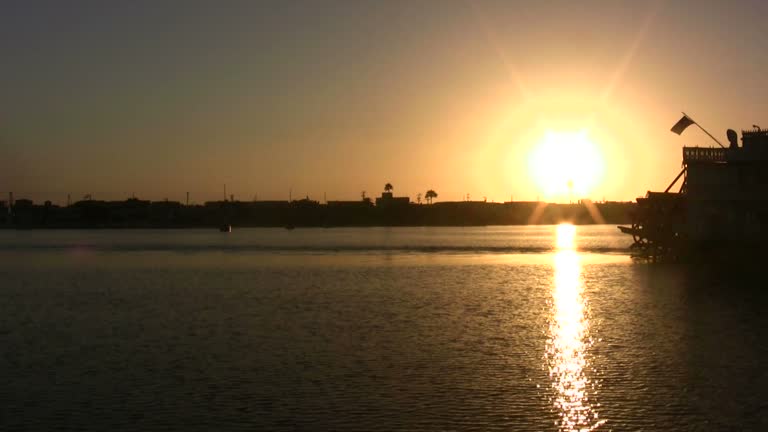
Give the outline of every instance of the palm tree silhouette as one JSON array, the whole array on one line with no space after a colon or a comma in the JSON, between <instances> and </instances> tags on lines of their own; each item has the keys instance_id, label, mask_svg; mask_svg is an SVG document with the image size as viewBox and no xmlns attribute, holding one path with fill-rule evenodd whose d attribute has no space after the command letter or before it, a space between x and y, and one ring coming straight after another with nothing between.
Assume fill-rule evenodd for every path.
<instances>
[{"instance_id":1,"label":"palm tree silhouette","mask_svg":"<svg viewBox=\"0 0 768 432\"><path fill-rule=\"evenodd\" d=\"M392 184L390 183L386 183L384 189L385 192L392 192L393 188Z\"/></svg>"},{"instance_id":2,"label":"palm tree silhouette","mask_svg":"<svg viewBox=\"0 0 768 432\"><path fill-rule=\"evenodd\" d=\"M425 197L428 203L431 204L433 199L438 197L438 195L434 190L430 189L425 193Z\"/></svg>"}]
</instances>

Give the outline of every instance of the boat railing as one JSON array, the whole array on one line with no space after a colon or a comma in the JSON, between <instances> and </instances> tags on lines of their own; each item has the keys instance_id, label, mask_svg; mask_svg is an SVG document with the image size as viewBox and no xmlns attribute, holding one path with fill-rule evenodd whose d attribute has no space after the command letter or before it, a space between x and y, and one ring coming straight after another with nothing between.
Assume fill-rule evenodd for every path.
<instances>
[{"instance_id":1,"label":"boat railing","mask_svg":"<svg viewBox=\"0 0 768 432\"><path fill-rule=\"evenodd\" d=\"M703 147L683 147L683 163L696 162L725 162L727 159L727 148Z\"/></svg>"}]
</instances>

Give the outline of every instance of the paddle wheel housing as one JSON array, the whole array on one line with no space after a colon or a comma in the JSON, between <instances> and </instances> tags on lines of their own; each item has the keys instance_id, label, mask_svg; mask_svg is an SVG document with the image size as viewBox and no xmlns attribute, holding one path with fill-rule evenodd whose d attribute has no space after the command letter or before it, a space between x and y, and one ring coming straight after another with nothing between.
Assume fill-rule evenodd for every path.
<instances>
[{"instance_id":1,"label":"paddle wheel housing","mask_svg":"<svg viewBox=\"0 0 768 432\"><path fill-rule=\"evenodd\" d=\"M633 221L631 227L620 227L622 232L632 235L634 241L632 248L637 250L643 255L655 259L666 257L673 254L679 244L685 237L684 230L686 219L686 195L679 193L657 192L649 192L646 197L637 199L637 206L632 217Z\"/></svg>"}]
</instances>

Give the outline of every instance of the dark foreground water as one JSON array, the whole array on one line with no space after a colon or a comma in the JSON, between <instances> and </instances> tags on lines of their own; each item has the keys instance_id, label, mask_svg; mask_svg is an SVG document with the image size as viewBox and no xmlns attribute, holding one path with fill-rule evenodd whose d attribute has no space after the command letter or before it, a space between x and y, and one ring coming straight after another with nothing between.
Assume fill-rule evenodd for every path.
<instances>
[{"instance_id":1,"label":"dark foreground water","mask_svg":"<svg viewBox=\"0 0 768 432\"><path fill-rule=\"evenodd\" d=\"M503 228L301 229L292 230L242 229L226 235L213 231L0 231L0 430L48 429L95 430L469 430L540 431L545 430L768 430L768 292L759 265L737 270L714 265L698 268L650 265L630 259L627 240L608 227L526 227Z\"/></svg>"}]
</instances>

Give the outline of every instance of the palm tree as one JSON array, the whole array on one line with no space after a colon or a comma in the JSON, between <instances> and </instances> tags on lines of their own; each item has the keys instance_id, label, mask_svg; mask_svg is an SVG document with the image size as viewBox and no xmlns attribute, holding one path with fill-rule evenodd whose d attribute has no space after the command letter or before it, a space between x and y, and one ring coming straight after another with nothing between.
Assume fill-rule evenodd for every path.
<instances>
[{"instance_id":1,"label":"palm tree","mask_svg":"<svg viewBox=\"0 0 768 432\"><path fill-rule=\"evenodd\" d=\"M392 184L390 183L386 183L384 189L385 192L392 192L393 188Z\"/></svg>"},{"instance_id":2,"label":"palm tree","mask_svg":"<svg viewBox=\"0 0 768 432\"><path fill-rule=\"evenodd\" d=\"M428 203L431 204L433 199L438 197L438 195L434 190L430 189L425 193L425 197Z\"/></svg>"}]
</instances>

